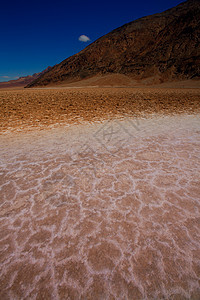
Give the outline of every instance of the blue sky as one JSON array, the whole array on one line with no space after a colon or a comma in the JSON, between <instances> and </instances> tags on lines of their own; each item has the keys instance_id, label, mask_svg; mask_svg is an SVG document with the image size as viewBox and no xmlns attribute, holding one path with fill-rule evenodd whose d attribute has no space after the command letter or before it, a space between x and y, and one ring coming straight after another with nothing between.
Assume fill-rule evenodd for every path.
<instances>
[{"instance_id":1,"label":"blue sky","mask_svg":"<svg viewBox=\"0 0 200 300\"><path fill-rule=\"evenodd\" d=\"M0 27L1 31L0 42L0 81L7 81L20 76L31 75L36 72L40 72L48 66L52 66L83 49L90 43L114 29L138 18L163 11L179 4L184 1L172 0L157 0L153 1L143 0L140 1L118 0L84 1L74 0L40 1L36 0L32 1L12 1L1 1L0 10ZM78 39L82 35L86 35L91 40L85 42Z\"/></svg>"}]
</instances>

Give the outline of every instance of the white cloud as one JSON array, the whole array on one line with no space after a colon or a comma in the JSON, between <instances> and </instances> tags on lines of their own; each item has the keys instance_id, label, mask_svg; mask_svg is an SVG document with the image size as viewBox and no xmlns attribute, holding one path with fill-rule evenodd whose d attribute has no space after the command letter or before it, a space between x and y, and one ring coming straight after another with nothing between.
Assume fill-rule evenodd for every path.
<instances>
[{"instance_id":1,"label":"white cloud","mask_svg":"<svg viewBox=\"0 0 200 300\"><path fill-rule=\"evenodd\" d=\"M6 79L11 77L7 76L1 76L1 77Z\"/></svg>"},{"instance_id":2,"label":"white cloud","mask_svg":"<svg viewBox=\"0 0 200 300\"><path fill-rule=\"evenodd\" d=\"M81 35L79 38L79 41L83 42L87 42L90 41L90 38L85 35Z\"/></svg>"}]
</instances>

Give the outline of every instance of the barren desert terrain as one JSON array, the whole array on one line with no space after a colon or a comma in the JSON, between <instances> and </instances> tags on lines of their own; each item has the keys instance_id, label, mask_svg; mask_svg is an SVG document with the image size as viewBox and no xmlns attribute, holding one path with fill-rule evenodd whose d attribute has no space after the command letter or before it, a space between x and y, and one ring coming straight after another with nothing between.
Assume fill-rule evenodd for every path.
<instances>
[{"instance_id":1,"label":"barren desert terrain","mask_svg":"<svg viewBox=\"0 0 200 300\"><path fill-rule=\"evenodd\" d=\"M0 232L0 299L155 299L200 299L200 293L200 137L200 96L197 89L74 88L56 89L10 90L0 92Z\"/></svg>"},{"instance_id":2,"label":"barren desert terrain","mask_svg":"<svg viewBox=\"0 0 200 300\"><path fill-rule=\"evenodd\" d=\"M21 129L27 130L33 128L44 128L48 126L58 126L62 124L72 124L84 122L92 122L115 117L133 116L142 116L154 114L176 114L185 112L194 113L199 111L200 106L199 89L175 89L131 88L51 88L47 89L36 89L8 90L0 91L0 132L10 131L14 130L15 132Z\"/></svg>"}]
</instances>

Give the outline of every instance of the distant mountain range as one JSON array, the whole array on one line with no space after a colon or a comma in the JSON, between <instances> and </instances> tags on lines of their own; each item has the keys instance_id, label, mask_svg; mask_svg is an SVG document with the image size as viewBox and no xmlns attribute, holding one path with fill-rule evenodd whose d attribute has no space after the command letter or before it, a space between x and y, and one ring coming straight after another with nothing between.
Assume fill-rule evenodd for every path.
<instances>
[{"instance_id":1,"label":"distant mountain range","mask_svg":"<svg viewBox=\"0 0 200 300\"><path fill-rule=\"evenodd\" d=\"M32 75L25 76L23 77L19 77L19 78L15 80L11 80L6 82L0 82L0 88L10 88L23 87L34 81L36 79L51 69L51 67L49 66L43 71L39 73L35 73Z\"/></svg>"}]
</instances>

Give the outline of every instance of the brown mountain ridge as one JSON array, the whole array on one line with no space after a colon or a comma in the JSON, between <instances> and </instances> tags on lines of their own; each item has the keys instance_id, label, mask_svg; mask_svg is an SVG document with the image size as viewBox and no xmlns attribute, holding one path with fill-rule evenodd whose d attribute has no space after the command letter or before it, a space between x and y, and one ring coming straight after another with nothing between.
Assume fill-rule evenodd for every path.
<instances>
[{"instance_id":1,"label":"brown mountain ridge","mask_svg":"<svg viewBox=\"0 0 200 300\"><path fill-rule=\"evenodd\" d=\"M177 6L162 13L144 17L124 25L114 30L92 43L80 52L66 59L49 70L30 83L27 87L32 87L54 85L65 83L69 83L101 75L120 74L126 75L130 78L137 80L153 77L159 82L200 78L200 0L189 0Z\"/></svg>"}]
</instances>

